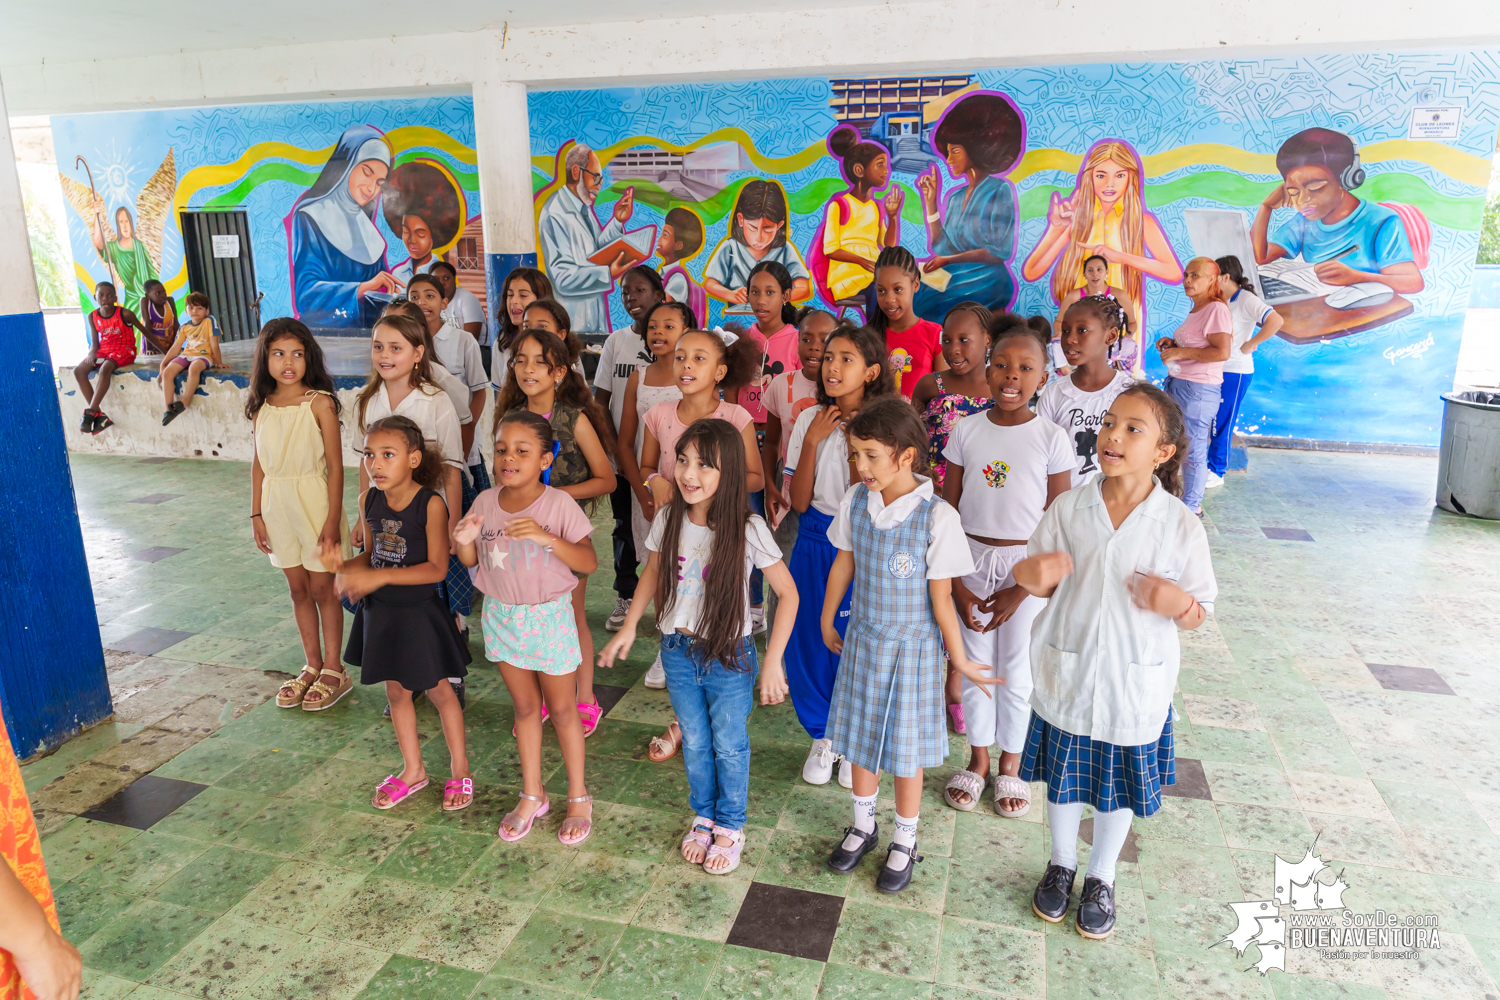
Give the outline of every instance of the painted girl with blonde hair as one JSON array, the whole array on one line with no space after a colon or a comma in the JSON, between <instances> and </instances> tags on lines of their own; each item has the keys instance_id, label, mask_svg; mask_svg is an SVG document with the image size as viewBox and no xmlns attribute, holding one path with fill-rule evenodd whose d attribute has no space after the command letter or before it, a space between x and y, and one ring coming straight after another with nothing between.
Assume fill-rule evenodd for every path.
<instances>
[{"instance_id":1,"label":"painted girl with blonde hair","mask_svg":"<svg viewBox=\"0 0 1500 1000\"><path fill-rule=\"evenodd\" d=\"M1024 280L1037 281L1052 268L1051 291L1056 302L1086 284L1083 264L1092 255L1104 256L1109 265L1108 284L1125 290L1134 306L1131 326L1135 332L1144 330L1143 274L1170 285L1182 281L1183 270L1168 239L1155 217L1145 209L1142 194L1144 171L1136 151L1124 140L1106 139L1095 144L1084 157L1073 194L1065 199L1054 192L1049 206L1046 230L1024 263L1022 273Z\"/></svg>"}]
</instances>

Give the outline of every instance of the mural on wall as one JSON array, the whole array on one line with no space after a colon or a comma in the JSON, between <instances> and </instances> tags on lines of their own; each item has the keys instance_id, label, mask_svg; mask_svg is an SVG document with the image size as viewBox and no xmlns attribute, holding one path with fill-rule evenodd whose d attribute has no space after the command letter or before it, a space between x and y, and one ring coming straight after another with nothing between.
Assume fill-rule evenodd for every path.
<instances>
[{"instance_id":1,"label":"mural on wall","mask_svg":"<svg viewBox=\"0 0 1500 1000\"><path fill-rule=\"evenodd\" d=\"M458 267L460 284L484 298L483 253L471 100L464 98L288 104L53 117L62 188L72 209L68 219L80 299L91 309L93 286L102 279L117 283L121 301L135 311L144 281L159 277L179 304L189 289L179 216L184 210L244 210L262 300L260 319L297 315L315 329L366 328L411 277L443 258Z\"/></svg>"},{"instance_id":2,"label":"mural on wall","mask_svg":"<svg viewBox=\"0 0 1500 1000\"><path fill-rule=\"evenodd\" d=\"M913 305L921 317L938 321L963 299L1055 319L1060 301L1084 285L1083 263L1096 253L1108 263L1107 284L1124 292L1147 375L1165 374L1150 344L1186 317L1181 261L1233 254L1286 322L1281 335L1261 347L1239 427L1255 434L1339 440L1436 443L1440 413L1436 394L1451 387L1500 109L1493 69L1498 52L1349 54L1229 61L1018 68L921 77L785 80L531 94L529 102L541 256L550 272L560 245L543 231L547 199L562 186L564 149L588 146L571 182L588 190L569 201L580 242L563 258L574 263L636 229L659 227L650 252L674 298L690 303L706 324L748 323L742 276L761 258L780 259L798 281L793 296L854 316L867 316L874 255L896 243L911 249L923 274ZM610 266L592 264L582 286L588 320L574 329L598 333L628 325ZM1461 108L1462 127L1449 135L1418 128L1416 108Z\"/></svg>"}]
</instances>

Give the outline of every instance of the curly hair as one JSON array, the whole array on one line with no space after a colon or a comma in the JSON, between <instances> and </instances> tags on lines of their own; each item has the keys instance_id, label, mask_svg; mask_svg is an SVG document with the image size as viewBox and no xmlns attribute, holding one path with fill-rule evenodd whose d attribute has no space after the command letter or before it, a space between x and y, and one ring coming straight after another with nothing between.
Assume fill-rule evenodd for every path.
<instances>
[{"instance_id":1,"label":"curly hair","mask_svg":"<svg viewBox=\"0 0 1500 1000\"><path fill-rule=\"evenodd\" d=\"M847 340L868 366L880 368L876 378L866 383L863 396L867 402L873 398L895 393L895 377L890 367L883 335L868 326L845 329L837 329L828 335L825 341L825 360L835 340ZM816 397L818 403L826 406L833 402L833 398L828 395L822 377L817 382Z\"/></svg>"},{"instance_id":2,"label":"curly hair","mask_svg":"<svg viewBox=\"0 0 1500 1000\"><path fill-rule=\"evenodd\" d=\"M610 426L607 412L595 399L587 384L585 377L572 366L579 357L565 341L549 331L534 329L524 329L514 342L515 355L519 355L523 344L529 340L535 342L553 371L561 370L565 372L554 392L554 405L559 404L579 409L593 426L607 454L612 454L615 449L615 436ZM502 414L527 405L527 398L515 375L513 354L513 361L505 376L505 381L496 403L496 411Z\"/></svg>"}]
</instances>

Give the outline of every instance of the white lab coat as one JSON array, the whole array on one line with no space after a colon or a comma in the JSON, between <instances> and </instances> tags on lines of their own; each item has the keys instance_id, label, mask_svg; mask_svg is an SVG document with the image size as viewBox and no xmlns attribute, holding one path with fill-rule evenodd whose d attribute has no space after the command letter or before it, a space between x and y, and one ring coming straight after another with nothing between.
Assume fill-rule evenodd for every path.
<instances>
[{"instance_id":1,"label":"white lab coat","mask_svg":"<svg viewBox=\"0 0 1500 1000\"><path fill-rule=\"evenodd\" d=\"M623 225L611 215L607 224L601 229L591 207L585 205L571 189L564 187L550 196L539 214L538 226L544 265L555 290L556 300L568 310L575 334L608 334L610 330L607 295L613 283L608 266L590 263L587 258L623 235Z\"/></svg>"}]
</instances>

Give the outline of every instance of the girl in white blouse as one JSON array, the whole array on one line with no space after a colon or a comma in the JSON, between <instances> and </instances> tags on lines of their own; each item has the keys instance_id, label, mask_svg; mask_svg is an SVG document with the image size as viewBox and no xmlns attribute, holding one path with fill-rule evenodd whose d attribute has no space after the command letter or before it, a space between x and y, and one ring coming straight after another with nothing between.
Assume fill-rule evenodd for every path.
<instances>
[{"instance_id":1,"label":"girl in white blouse","mask_svg":"<svg viewBox=\"0 0 1500 1000\"><path fill-rule=\"evenodd\" d=\"M835 330L825 343L816 405L804 409L793 425L784 468L791 470L790 503L800 514L798 536L788 566L802 598L785 659L787 678L798 720L813 740L801 774L805 782L822 785L830 780L836 758L825 732L840 657L824 646L819 619L829 576L837 554L828 532L851 484L849 447L843 425L871 400L895 392L895 379L889 368L883 339L867 327ZM850 604L846 594L834 619L840 636L849 622ZM844 761L839 768L839 784L852 788L852 766Z\"/></svg>"},{"instance_id":2,"label":"girl in white blouse","mask_svg":"<svg viewBox=\"0 0 1500 1000\"><path fill-rule=\"evenodd\" d=\"M1021 780L1047 782L1047 816L1052 842L1051 862L1033 897L1033 910L1047 922L1061 922L1066 912L1077 866L1077 835L1085 803L1095 810L1090 862L1076 916L1078 933L1094 940L1107 937L1115 924L1114 868L1134 815L1150 816L1160 808L1161 786L1175 783L1171 706L1179 665L1178 629L1197 629L1211 610L1217 589L1204 527L1180 500L1186 443L1182 414L1175 401L1151 384L1139 383L1122 392L1104 416L1099 432L1098 459L1103 476L1056 498L1028 542L1028 557L1013 568L1014 579L1031 594L1049 601L1032 630L1033 709L1020 772Z\"/></svg>"}]
</instances>

